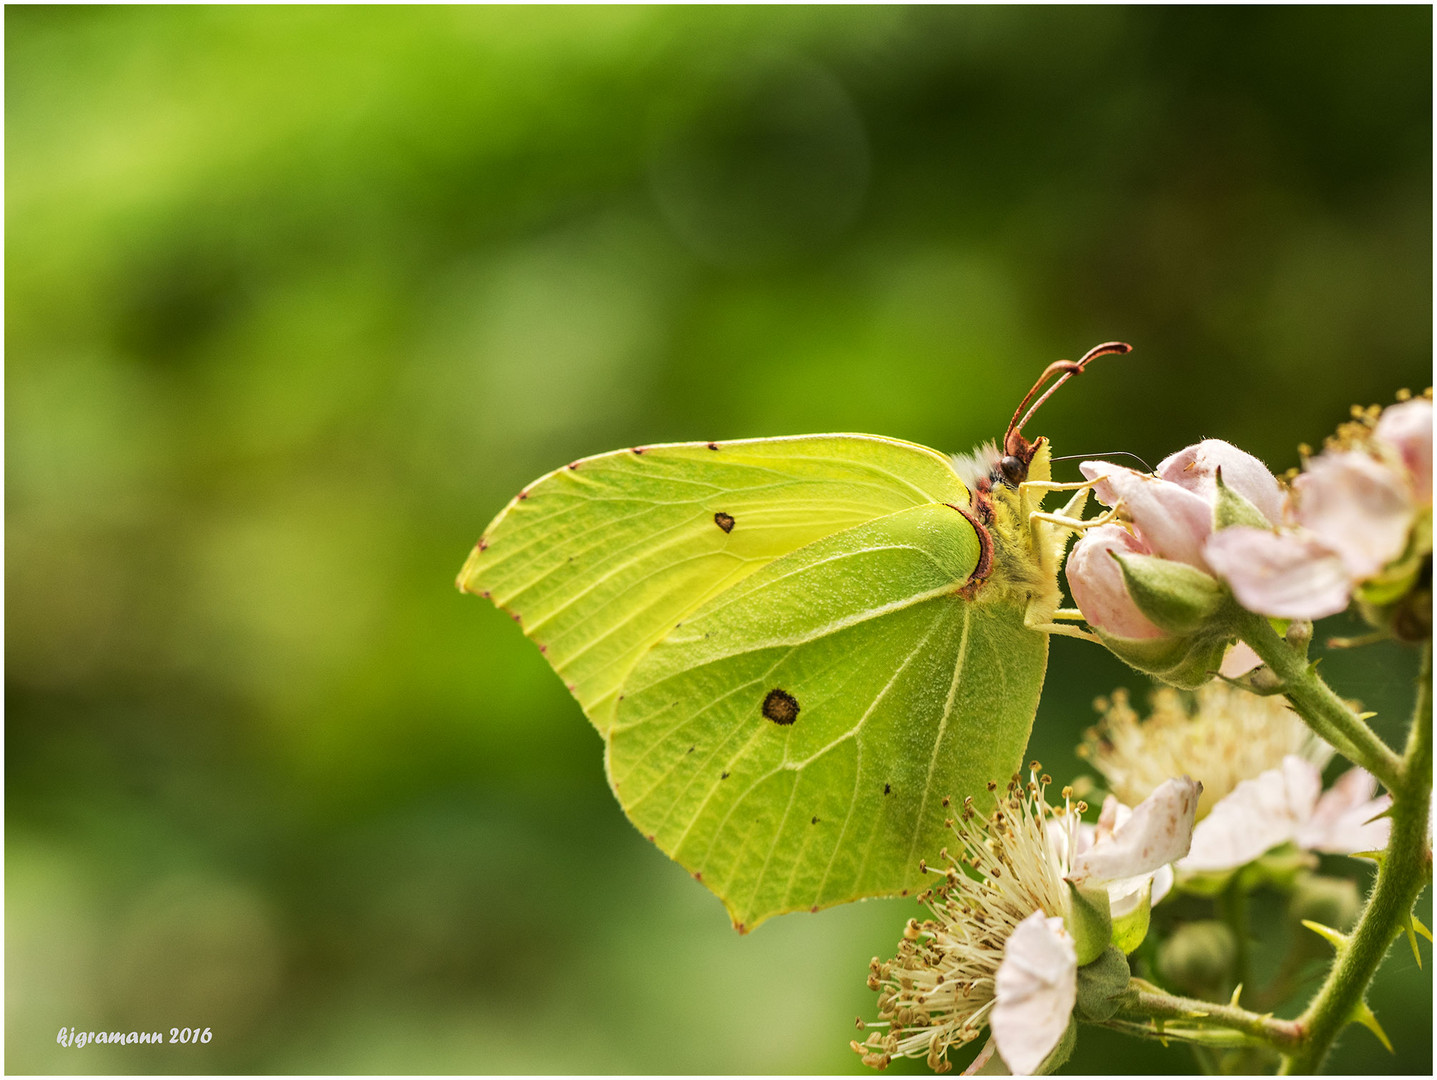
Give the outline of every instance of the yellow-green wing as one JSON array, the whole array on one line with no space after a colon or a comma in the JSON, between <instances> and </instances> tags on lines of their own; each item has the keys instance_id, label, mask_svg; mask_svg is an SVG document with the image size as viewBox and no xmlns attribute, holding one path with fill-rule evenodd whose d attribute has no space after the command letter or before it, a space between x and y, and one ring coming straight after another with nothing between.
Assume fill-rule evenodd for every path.
<instances>
[{"instance_id":1,"label":"yellow-green wing","mask_svg":"<svg viewBox=\"0 0 1437 1080\"><path fill-rule=\"evenodd\" d=\"M779 557L832 534L912 506L945 502L967 505L968 492L944 455L914 444L865 435L827 435L711 443L671 444L620 451L583 459L543 477L517 496L488 528L459 575L460 588L489 598L511 614L542 650L600 732L609 732L622 686L639 660L687 615Z\"/></svg>"},{"instance_id":2,"label":"yellow-green wing","mask_svg":"<svg viewBox=\"0 0 1437 1080\"><path fill-rule=\"evenodd\" d=\"M951 836L944 826L966 795L983 793L989 779L1004 783L1022 760L1048 657L1046 635L1025 628L1018 601L981 603L960 595L981 553L972 524L951 506L928 503L828 536L778 559L703 605L645 654L625 681L609 740L608 767L613 788L633 823L723 899L737 927L747 929L773 914L922 888L919 859L933 860Z\"/></svg>"}]
</instances>

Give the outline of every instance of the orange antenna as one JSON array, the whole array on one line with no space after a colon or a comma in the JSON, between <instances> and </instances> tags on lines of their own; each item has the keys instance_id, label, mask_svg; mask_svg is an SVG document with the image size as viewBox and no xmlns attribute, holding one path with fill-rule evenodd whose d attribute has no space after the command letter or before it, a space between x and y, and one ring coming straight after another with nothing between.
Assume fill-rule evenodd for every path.
<instances>
[{"instance_id":1,"label":"orange antenna","mask_svg":"<svg viewBox=\"0 0 1437 1080\"><path fill-rule=\"evenodd\" d=\"M1092 360L1104 355L1129 353L1132 348L1129 344L1121 342L1107 342L1094 347L1082 356L1079 361L1060 360L1048 365L1015 411L1005 434L1004 443L1004 453L1026 459L1032 450L1022 433L1022 428L1045 401L1065 382L1074 375L1081 374ZM1051 377L1056 374L1060 376L1037 399L1033 401Z\"/></svg>"}]
</instances>

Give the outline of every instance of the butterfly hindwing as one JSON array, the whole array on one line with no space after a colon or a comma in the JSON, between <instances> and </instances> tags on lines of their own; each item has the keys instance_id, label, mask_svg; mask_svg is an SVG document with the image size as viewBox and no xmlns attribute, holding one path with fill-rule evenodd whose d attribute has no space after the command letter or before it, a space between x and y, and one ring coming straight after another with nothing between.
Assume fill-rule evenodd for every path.
<instances>
[{"instance_id":1,"label":"butterfly hindwing","mask_svg":"<svg viewBox=\"0 0 1437 1080\"><path fill-rule=\"evenodd\" d=\"M946 837L944 797L981 792L989 779L1007 780L1026 743L1046 660L1046 637L1022 627L1022 611L1001 604L976 604L960 595L980 556L972 523L951 506L929 503L846 530L779 558L698 609L644 656L626 682L608 747L610 781L634 824L723 898L736 925L748 929L772 914L922 888L919 859L935 857Z\"/></svg>"}]
</instances>

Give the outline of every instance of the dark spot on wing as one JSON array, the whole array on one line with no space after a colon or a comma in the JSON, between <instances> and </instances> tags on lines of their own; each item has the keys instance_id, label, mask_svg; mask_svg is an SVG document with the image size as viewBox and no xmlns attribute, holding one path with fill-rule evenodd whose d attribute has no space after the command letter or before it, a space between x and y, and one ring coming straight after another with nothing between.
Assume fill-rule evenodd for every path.
<instances>
[{"instance_id":1,"label":"dark spot on wing","mask_svg":"<svg viewBox=\"0 0 1437 1080\"><path fill-rule=\"evenodd\" d=\"M481 537L478 542L477 546L479 551L487 550L488 546L488 541L486 537Z\"/></svg>"},{"instance_id":2,"label":"dark spot on wing","mask_svg":"<svg viewBox=\"0 0 1437 1080\"><path fill-rule=\"evenodd\" d=\"M781 688L774 688L768 692L762 705L762 713L764 717L780 725L790 725L795 722L800 710L800 705L794 697Z\"/></svg>"},{"instance_id":3,"label":"dark spot on wing","mask_svg":"<svg viewBox=\"0 0 1437 1080\"><path fill-rule=\"evenodd\" d=\"M884 790L884 794L887 795L891 794L891 786L889 783L885 783Z\"/></svg>"},{"instance_id":4,"label":"dark spot on wing","mask_svg":"<svg viewBox=\"0 0 1437 1080\"><path fill-rule=\"evenodd\" d=\"M726 533L731 533L735 524L735 519L730 515L721 511L714 514L714 522Z\"/></svg>"},{"instance_id":5,"label":"dark spot on wing","mask_svg":"<svg viewBox=\"0 0 1437 1080\"><path fill-rule=\"evenodd\" d=\"M721 773L721 780L729 778L730 773L726 771Z\"/></svg>"},{"instance_id":6,"label":"dark spot on wing","mask_svg":"<svg viewBox=\"0 0 1437 1080\"><path fill-rule=\"evenodd\" d=\"M811 819L811 824L815 825L819 823L820 818L814 815Z\"/></svg>"},{"instance_id":7,"label":"dark spot on wing","mask_svg":"<svg viewBox=\"0 0 1437 1080\"><path fill-rule=\"evenodd\" d=\"M480 594L481 598L490 599L491 595L489 590L482 590Z\"/></svg>"},{"instance_id":8,"label":"dark spot on wing","mask_svg":"<svg viewBox=\"0 0 1437 1080\"><path fill-rule=\"evenodd\" d=\"M522 501L527 499L530 494L528 490L523 490L518 494L517 498Z\"/></svg>"},{"instance_id":9,"label":"dark spot on wing","mask_svg":"<svg viewBox=\"0 0 1437 1080\"><path fill-rule=\"evenodd\" d=\"M685 753L692 753L696 749L696 745L691 745Z\"/></svg>"},{"instance_id":10,"label":"dark spot on wing","mask_svg":"<svg viewBox=\"0 0 1437 1080\"><path fill-rule=\"evenodd\" d=\"M643 447L636 447L632 448L632 452L637 455L641 455L645 452Z\"/></svg>"},{"instance_id":11,"label":"dark spot on wing","mask_svg":"<svg viewBox=\"0 0 1437 1080\"><path fill-rule=\"evenodd\" d=\"M716 452L719 448L718 444L714 442L707 443L708 449Z\"/></svg>"}]
</instances>

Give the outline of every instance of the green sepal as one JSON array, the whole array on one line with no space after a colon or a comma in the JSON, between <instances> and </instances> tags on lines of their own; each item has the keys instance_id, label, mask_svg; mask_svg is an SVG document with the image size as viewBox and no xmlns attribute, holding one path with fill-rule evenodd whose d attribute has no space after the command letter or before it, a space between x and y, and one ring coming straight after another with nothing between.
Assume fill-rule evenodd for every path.
<instances>
[{"instance_id":1,"label":"green sepal","mask_svg":"<svg viewBox=\"0 0 1437 1080\"><path fill-rule=\"evenodd\" d=\"M1207 682L1219 669L1230 638L1226 633L1205 634L1189 637L1169 637L1145 639L1133 639L1111 636L1095 628L1097 635L1106 647L1131 667L1154 676L1179 689L1193 690Z\"/></svg>"},{"instance_id":2,"label":"green sepal","mask_svg":"<svg viewBox=\"0 0 1437 1080\"><path fill-rule=\"evenodd\" d=\"M1124 954L1131 954L1141 945L1146 936L1151 920L1151 905L1152 883L1149 878L1137 905L1133 910L1122 916L1113 919L1112 930L1112 944Z\"/></svg>"},{"instance_id":3,"label":"green sepal","mask_svg":"<svg viewBox=\"0 0 1437 1080\"><path fill-rule=\"evenodd\" d=\"M1076 1020L1070 1019L1070 1023L1054 1048L1037 1068L1033 1075L1047 1075L1051 1074L1063 1066L1071 1055L1076 1043L1077 1025Z\"/></svg>"},{"instance_id":4,"label":"green sepal","mask_svg":"<svg viewBox=\"0 0 1437 1080\"><path fill-rule=\"evenodd\" d=\"M1428 506L1414 519L1404 552L1376 576L1363 582L1353 593L1357 609L1367 623L1380 631L1405 641L1430 639L1432 631L1432 591L1430 585L1431 554L1433 549L1432 509Z\"/></svg>"},{"instance_id":5,"label":"green sepal","mask_svg":"<svg viewBox=\"0 0 1437 1080\"><path fill-rule=\"evenodd\" d=\"M1136 554L1124 555L1109 551L1121 568L1128 593L1138 610L1158 627L1173 634L1186 635L1205 627L1222 607L1226 598L1226 591L1215 578L1187 564L1152 556Z\"/></svg>"},{"instance_id":6,"label":"green sepal","mask_svg":"<svg viewBox=\"0 0 1437 1080\"><path fill-rule=\"evenodd\" d=\"M1086 1021L1100 1023L1110 1019L1121 1007L1131 980L1131 973L1126 957L1117 947L1110 946L1102 952L1096 960L1078 969L1075 1015Z\"/></svg>"},{"instance_id":7,"label":"green sepal","mask_svg":"<svg viewBox=\"0 0 1437 1080\"><path fill-rule=\"evenodd\" d=\"M1090 963L1103 954L1111 942L1113 923L1111 915L1109 895L1105 887L1080 887L1068 881L1067 909L1065 923L1074 944L1079 967Z\"/></svg>"},{"instance_id":8,"label":"green sepal","mask_svg":"<svg viewBox=\"0 0 1437 1080\"><path fill-rule=\"evenodd\" d=\"M1365 1000L1357 1002L1348 1021L1360 1024L1372 1032L1390 1053L1395 1053L1393 1045L1378 1021L1368 1004Z\"/></svg>"},{"instance_id":9,"label":"green sepal","mask_svg":"<svg viewBox=\"0 0 1437 1080\"><path fill-rule=\"evenodd\" d=\"M1215 480L1217 491L1213 514L1213 527L1215 531L1234 525L1249 526L1270 531L1274 527L1252 502L1224 483L1220 466L1215 471Z\"/></svg>"}]
</instances>

